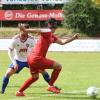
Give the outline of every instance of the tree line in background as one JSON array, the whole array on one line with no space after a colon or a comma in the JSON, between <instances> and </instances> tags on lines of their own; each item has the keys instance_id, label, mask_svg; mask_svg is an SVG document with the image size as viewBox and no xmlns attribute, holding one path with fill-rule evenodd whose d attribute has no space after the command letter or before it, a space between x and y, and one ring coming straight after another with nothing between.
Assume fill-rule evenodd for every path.
<instances>
[{"instance_id":1,"label":"tree line in background","mask_svg":"<svg viewBox=\"0 0 100 100\"><path fill-rule=\"evenodd\" d=\"M92 36L100 36L100 5L96 5L93 1L92 3L92 0L70 0L70 2L66 3L63 8L64 12L64 19L63 23L64 27L70 28L74 28L76 30L74 31L86 33L87 35Z\"/></svg>"}]
</instances>

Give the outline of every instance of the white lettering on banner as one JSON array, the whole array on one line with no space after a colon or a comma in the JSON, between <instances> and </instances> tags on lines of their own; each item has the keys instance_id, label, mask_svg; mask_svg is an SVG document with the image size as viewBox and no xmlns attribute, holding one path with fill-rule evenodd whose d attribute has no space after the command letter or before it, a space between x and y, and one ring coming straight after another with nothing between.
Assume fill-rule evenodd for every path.
<instances>
[{"instance_id":1,"label":"white lettering on banner","mask_svg":"<svg viewBox=\"0 0 100 100\"><path fill-rule=\"evenodd\" d=\"M39 18L39 14L35 14L29 13L27 14L27 18Z\"/></svg>"},{"instance_id":2,"label":"white lettering on banner","mask_svg":"<svg viewBox=\"0 0 100 100\"><path fill-rule=\"evenodd\" d=\"M63 16L62 13L50 13L49 15L50 17L54 17L58 18Z\"/></svg>"},{"instance_id":3,"label":"white lettering on banner","mask_svg":"<svg viewBox=\"0 0 100 100\"><path fill-rule=\"evenodd\" d=\"M0 20L10 20L8 21L13 20L33 20L37 21L36 20L38 21L41 20L39 21L46 20L51 17L52 17L58 20L63 20L63 13L62 12L64 11L60 10L0 10L1 15Z\"/></svg>"},{"instance_id":4,"label":"white lettering on banner","mask_svg":"<svg viewBox=\"0 0 100 100\"><path fill-rule=\"evenodd\" d=\"M51 13L49 15L45 14L34 14L28 13L27 16L27 18L47 18L54 17L58 18L61 17L61 14L57 13L59 14Z\"/></svg>"},{"instance_id":5,"label":"white lettering on banner","mask_svg":"<svg viewBox=\"0 0 100 100\"><path fill-rule=\"evenodd\" d=\"M52 17L56 18L54 17L58 18L62 17L62 14L61 13L57 13L56 15L56 13L44 14L37 14L27 13L27 18L48 18Z\"/></svg>"},{"instance_id":6,"label":"white lettering on banner","mask_svg":"<svg viewBox=\"0 0 100 100\"><path fill-rule=\"evenodd\" d=\"M39 16L37 17L42 18L48 18L50 17L46 14L39 14Z\"/></svg>"},{"instance_id":7,"label":"white lettering on banner","mask_svg":"<svg viewBox=\"0 0 100 100\"><path fill-rule=\"evenodd\" d=\"M28 13L27 16L27 18L39 18L39 15L37 14Z\"/></svg>"},{"instance_id":8,"label":"white lettering on banner","mask_svg":"<svg viewBox=\"0 0 100 100\"><path fill-rule=\"evenodd\" d=\"M37 14L27 13L27 18L48 18L52 17L57 18L62 18L63 14L62 16L62 13L56 13L52 12L54 13L44 14Z\"/></svg>"},{"instance_id":9,"label":"white lettering on banner","mask_svg":"<svg viewBox=\"0 0 100 100\"><path fill-rule=\"evenodd\" d=\"M99 53L100 51L100 40L89 40L83 39L85 40L77 39L79 40L75 40L67 44L63 45L56 44L52 44L49 49L49 51L68 51L81 52L79 51L84 52L89 52L87 51L92 52L98 51ZM11 39L0 39L0 50L8 50L8 46L10 42Z\"/></svg>"},{"instance_id":10,"label":"white lettering on banner","mask_svg":"<svg viewBox=\"0 0 100 100\"><path fill-rule=\"evenodd\" d=\"M25 18L25 14L21 13L16 13L15 18Z\"/></svg>"}]
</instances>

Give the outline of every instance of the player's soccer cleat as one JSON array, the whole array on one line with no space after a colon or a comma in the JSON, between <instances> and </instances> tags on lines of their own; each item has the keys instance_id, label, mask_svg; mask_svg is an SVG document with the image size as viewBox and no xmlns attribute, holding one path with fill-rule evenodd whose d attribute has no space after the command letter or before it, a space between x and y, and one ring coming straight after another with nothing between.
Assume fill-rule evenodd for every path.
<instances>
[{"instance_id":1,"label":"player's soccer cleat","mask_svg":"<svg viewBox=\"0 0 100 100\"><path fill-rule=\"evenodd\" d=\"M50 88L49 86L47 90L49 91L57 94L61 92L59 91L62 89L59 89L55 86L50 86Z\"/></svg>"},{"instance_id":2,"label":"player's soccer cleat","mask_svg":"<svg viewBox=\"0 0 100 100\"><path fill-rule=\"evenodd\" d=\"M24 96L26 95L22 92L18 91L16 92L16 96Z\"/></svg>"},{"instance_id":3,"label":"player's soccer cleat","mask_svg":"<svg viewBox=\"0 0 100 100\"><path fill-rule=\"evenodd\" d=\"M57 86L54 86L58 89L60 90L62 89Z\"/></svg>"},{"instance_id":4,"label":"player's soccer cleat","mask_svg":"<svg viewBox=\"0 0 100 100\"><path fill-rule=\"evenodd\" d=\"M0 91L1 94L4 94L4 91Z\"/></svg>"}]
</instances>

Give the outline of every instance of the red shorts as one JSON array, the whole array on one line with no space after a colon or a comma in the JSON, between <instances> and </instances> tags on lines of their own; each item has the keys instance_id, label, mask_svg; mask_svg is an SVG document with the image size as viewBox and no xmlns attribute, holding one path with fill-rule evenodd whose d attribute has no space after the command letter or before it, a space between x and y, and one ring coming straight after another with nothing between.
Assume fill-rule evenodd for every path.
<instances>
[{"instance_id":1,"label":"red shorts","mask_svg":"<svg viewBox=\"0 0 100 100\"><path fill-rule=\"evenodd\" d=\"M50 69L52 69L52 67L54 63L54 61L43 57L31 55L29 55L28 58L28 62L31 74L34 73L39 73L39 70Z\"/></svg>"}]
</instances>

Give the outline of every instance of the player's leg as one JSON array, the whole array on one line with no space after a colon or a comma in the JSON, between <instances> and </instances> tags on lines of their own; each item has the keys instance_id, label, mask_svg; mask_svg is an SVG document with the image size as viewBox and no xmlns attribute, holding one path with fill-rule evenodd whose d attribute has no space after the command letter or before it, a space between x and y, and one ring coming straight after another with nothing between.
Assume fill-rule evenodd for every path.
<instances>
[{"instance_id":1,"label":"player's leg","mask_svg":"<svg viewBox=\"0 0 100 100\"><path fill-rule=\"evenodd\" d=\"M39 76L39 73L34 73L30 74L33 75L24 82L16 93L16 96L24 96L26 95L22 92L25 90L33 83L37 80L38 80Z\"/></svg>"},{"instance_id":2,"label":"player's leg","mask_svg":"<svg viewBox=\"0 0 100 100\"><path fill-rule=\"evenodd\" d=\"M56 62L54 62L53 67L52 65L53 71L51 75L51 79L49 83L50 86L49 86L47 90L55 93L60 93L60 91L61 89L55 86L54 85L54 84L58 77L60 73L61 69L62 68L60 64Z\"/></svg>"},{"instance_id":3,"label":"player's leg","mask_svg":"<svg viewBox=\"0 0 100 100\"><path fill-rule=\"evenodd\" d=\"M3 76L2 85L1 93L3 94L4 93L7 86L9 82L9 78L14 74L16 70L12 68L8 68L4 77Z\"/></svg>"},{"instance_id":4,"label":"player's leg","mask_svg":"<svg viewBox=\"0 0 100 100\"><path fill-rule=\"evenodd\" d=\"M52 67L53 71L51 75L51 79L49 83L49 85L53 86L59 75L62 68L62 67L59 63L55 62L54 63Z\"/></svg>"},{"instance_id":5,"label":"player's leg","mask_svg":"<svg viewBox=\"0 0 100 100\"><path fill-rule=\"evenodd\" d=\"M51 74L51 78L49 82L48 92L49 91L51 91L55 93L60 93L60 89L56 88L54 85L54 84L57 79L62 68L62 66L58 63L52 60L48 59L44 59L46 58L42 59L41 63L42 67L42 68L47 69L53 69L53 72Z\"/></svg>"},{"instance_id":6,"label":"player's leg","mask_svg":"<svg viewBox=\"0 0 100 100\"><path fill-rule=\"evenodd\" d=\"M40 72L42 75L44 79L48 84L50 80L50 77L47 71L43 70L40 70ZM28 63L27 62L25 65L28 69L29 67Z\"/></svg>"},{"instance_id":7,"label":"player's leg","mask_svg":"<svg viewBox=\"0 0 100 100\"><path fill-rule=\"evenodd\" d=\"M28 62L29 68L31 75L31 77L29 78L24 82L16 93L16 96L25 96L23 92L25 90L33 83L38 80L39 76L39 69L37 67L38 62L34 61L33 56L29 56L28 58Z\"/></svg>"},{"instance_id":8,"label":"player's leg","mask_svg":"<svg viewBox=\"0 0 100 100\"><path fill-rule=\"evenodd\" d=\"M44 79L48 84L50 80L51 79L47 71L43 70L39 72L42 74L42 75Z\"/></svg>"},{"instance_id":9,"label":"player's leg","mask_svg":"<svg viewBox=\"0 0 100 100\"><path fill-rule=\"evenodd\" d=\"M15 73L19 73L24 67L28 65L27 62L21 62L16 60L17 65L16 63L16 65L11 64L6 72L5 76L3 77L2 86L1 93L4 93L7 86L9 82L10 77Z\"/></svg>"}]
</instances>

